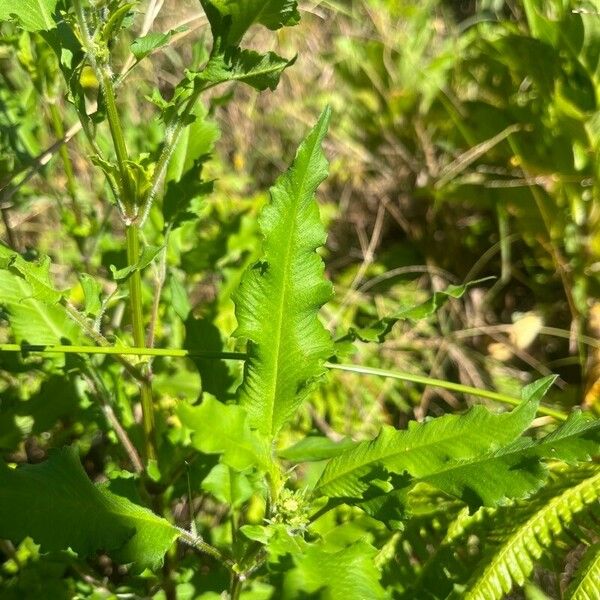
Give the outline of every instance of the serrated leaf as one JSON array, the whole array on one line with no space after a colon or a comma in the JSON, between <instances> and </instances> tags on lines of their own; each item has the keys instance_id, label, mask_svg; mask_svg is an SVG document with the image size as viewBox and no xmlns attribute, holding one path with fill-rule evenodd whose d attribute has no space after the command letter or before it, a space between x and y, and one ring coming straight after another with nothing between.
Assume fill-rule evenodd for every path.
<instances>
[{"instance_id":1,"label":"serrated leaf","mask_svg":"<svg viewBox=\"0 0 600 600\"><path fill-rule=\"evenodd\" d=\"M223 54L211 57L204 70L197 75L198 79L214 85L230 81L236 81L245 83L260 91L268 89L273 90L277 87L282 72L288 67L294 64L296 58L288 59L282 58L272 51L264 54L253 51L236 48L230 50Z\"/></svg>"},{"instance_id":2,"label":"serrated leaf","mask_svg":"<svg viewBox=\"0 0 600 600\"><path fill-rule=\"evenodd\" d=\"M227 46L238 46L242 38L250 27L255 24L260 24L271 30L275 30L288 25L295 25L300 18L297 8L297 0L200 0L205 11L211 27L215 40L221 40L221 44Z\"/></svg>"},{"instance_id":3,"label":"serrated leaf","mask_svg":"<svg viewBox=\"0 0 600 600\"><path fill-rule=\"evenodd\" d=\"M64 294L55 288L51 280L50 271L50 258L46 256L42 257L39 261L29 262L17 253L9 249L4 246L0 245L0 269L5 269L22 277L27 283L31 290L32 298L51 305L58 303Z\"/></svg>"},{"instance_id":4,"label":"serrated leaf","mask_svg":"<svg viewBox=\"0 0 600 600\"><path fill-rule=\"evenodd\" d=\"M384 428L375 440L361 443L354 448L330 461L317 485L316 492L330 497L353 498L360 499L370 487L369 479L374 470L384 468L390 473L400 475L407 473L414 478L427 480L462 461L472 459L511 443L527 429L535 416L540 399L554 381L555 377L548 377L527 387L523 392L524 402L510 413L496 414L481 406L476 406L463 415L447 415L421 423L411 422L407 430L399 431L389 427ZM470 489L479 492L479 486L484 486L488 483L475 478L469 481Z\"/></svg>"},{"instance_id":5,"label":"serrated leaf","mask_svg":"<svg viewBox=\"0 0 600 600\"><path fill-rule=\"evenodd\" d=\"M36 465L26 465L13 470L0 461L0 537L18 542L28 536L41 546L44 552L71 549L83 556L92 555L98 551L111 551L115 557L123 562L135 562L138 567L155 567L161 563L165 553L179 535L176 528L147 509L92 483L83 470L77 452L72 448L66 448L52 453L47 461Z\"/></svg>"},{"instance_id":6,"label":"serrated leaf","mask_svg":"<svg viewBox=\"0 0 600 600\"><path fill-rule=\"evenodd\" d=\"M558 538L573 527L575 537L577 519L596 510L600 495L600 475L596 467L588 471L579 468L557 484L541 491L539 495L521 506L506 509L495 518L498 523L489 547L467 584L460 594L452 594L450 598L459 598L467 600L499 600L512 590L513 584L522 585L529 578L538 560L556 543Z\"/></svg>"},{"instance_id":7,"label":"serrated leaf","mask_svg":"<svg viewBox=\"0 0 600 600\"><path fill-rule=\"evenodd\" d=\"M52 16L56 8L57 0L3 0L0 4L0 21L4 21L14 17L26 31L32 31L49 30L54 28L56 24Z\"/></svg>"},{"instance_id":8,"label":"serrated leaf","mask_svg":"<svg viewBox=\"0 0 600 600\"><path fill-rule=\"evenodd\" d=\"M234 335L248 340L243 384L239 388L240 403L247 410L250 425L268 438L273 438L309 394L311 385L324 371L323 362L332 354L333 346L330 336L318 319L318 310L331 296L331 284L324 279L324 263L316 251L326 240L314 194L318 186L327 176L327 162L321 148L330 117L330 110L326 109L299 149L293 164L271 189L271 201L262 211L259 223L264 240L261 260L245 273L234 297L238 327Z\"/></svg>"},{"instance_id":9,"label":"serrated leaf","mask_svg":"<svg viewBox=\"0 0 600 600\"><path fill-rule=\"evenodd\" d=\"M486 278L474 281L459 286L451 285L444 290L436 292L426 301L415 306L406 307L391 315L378 320L366 327L359 328L351 327L347 334L337 340L337 343L358 340L365 342L383 342L395 324L401 321L418 321L432 316L450 299L459 299L472 287L493 278Z\"/></svg>"},{"instance_id":10,"label":"serrated leaf","mask_svg":"<svg viewBox=\"0 0 600 600\"><path fill-rule=\"evenodd\" d=\"M30 285L20 276L5 270L0 269L0 306L4 307L8 313L11 332L17 343L44 344L60 344L68 341L74 344L82 339L82 335L78 325L71 319L62 306L49 304L33 298L34 294Z\"/></svg>"},{"instance_id":11,"label":"serrated leaf","mask_svg":"<svg viewBox=\"0 0 600 600\"><path fill-rule=\"evenodd\" d=\"M498 504L504 497L512 499L522 499L537 491L547 480L547 470L539 459L559 460L570 463L574 463L588 460L600 451L600 419L594 419L578 411L569 416L568 420L551 433L536 441L529 439L520 439L497 451L480 455L472 459L449 464L447 469L422 479L438 488L461 498L473 508L482 504L490 506Z\"/></svg>"},{"instance_id":12,"label":"serrated leaf","mask_svg":"<svg viewBox=\"0 0 600 600\"><path fill-rule=\"evenodd\" d=\"M328 552L318 545L309 545L302 554L295 557L296 568L289 573L286 579L286 588L311 594L319 593L318 597L330 600L375 600L385 598L385 593L379 581L381 575L374 565L374 559L377 553L376 549L365 542L358 542L336 552ZM305 597L295 595L291 597Z\"/></svg>"},{"instance_id":13,"label":"serrated leaf","mask_svg":"<svg viewBox=\"0 0 600 600\"><path fill-rule=\"evenodd\" d=\"M254 433L249 428L245 411L237 405L226 405L219 402L209 394L204 394L202 404L194 407L187 404L181 404L178 408L178 415L183 425L190 429L192 433L192 442L195 448L206 454L222 454L222 462L238 471L242 471L254 467L265 470L270 469L268 449Z\"/></svg>"},{"instance_id":14,"label":"serrated leaf","mask_svg":"<svg viewBox=\"0 0 600 600\"><path fill-rule=\"evenodd\" d=\"M587 549L567 590L565 596L569 600L592 600L595 598L600 598L600 544L594 544Z\"/></svg>"}]
</instances>

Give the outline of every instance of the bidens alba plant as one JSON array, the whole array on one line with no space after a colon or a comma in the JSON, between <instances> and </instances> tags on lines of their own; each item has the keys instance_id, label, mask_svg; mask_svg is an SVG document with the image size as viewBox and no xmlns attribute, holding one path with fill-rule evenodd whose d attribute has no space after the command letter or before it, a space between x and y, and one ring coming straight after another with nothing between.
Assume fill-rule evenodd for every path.
<instances>
[{"instance_id":1,"label":"bidens alba plant","mask_svg":"<svg viewBox=\"0 0 600 600\"><path fill-rule=\"evenodd\" d=\"M134 66L169 43L176 32L148 33L134 40L124 70L115 69L114 38L126 34L138 5L117 1L3 0L0 17L33 52L46 52L54 85L62 85L79 119L93 163L102 173L120 217L126 265L110 267L114 289L108 297L100 283L100 264L86 261L97 273L77 273L84 298L75 305L71 291L53 283L49 257L33 260L13 244L0 246L0 299L12 339L0 349L21 354L20 365L42 380L40 402L51 403L56 399L44 393L48 381L72 382L98 412L85 418L113 436L113 468L92 481L81 464L82 446L58 444L39 465L0 461L0 537L14 548L33 540L42 554L58 555L81 582L82 597L226 598L319 598L349 600L388 598L443 598L496 599L533 579L535 568L550 560L563 562L573 547L586 546L564 592L567 599L600 596L598 508L600 472L591 458L598 454L600 421L578 411L566 415L539 404L554 381L551 376L526 386L519 400L446 382L434 383L514 405L510 412L475 405L468 412L408 423L407 429L385 426L374 440L333 442L297 427L297 414L330 369L344 369L368 375L403 378L407 375L339 362L351 353L354 342L381 343L396 322L429 317L446 301L463 296L468 286L447 288L428 301L362 327L332 334L320 323L319 310L334 294L319 251L327 239L314 193L328 174L323 144L332 114L327 107L301 144L291 165L276 181L258 219L260 242L256 259L244 269L235 292L235 341L224 344L194 328L186 288L175 276L170 287L174 321L185 328L186 349L153 347L167 254L180 258L180 238L206 216L199 208L213 185L201 179L202 168L219 134L200 101L209 89L240 82L259 90L276 89L281 73L295 61L245 48L247 30L257 25L272 31L299 23L298 3L292 0L200 0L212 33L211 51L188 69L167 100L156 90L151 99L159 112L164 132L161 144L134 154L118 92ZM202 376L202 398L166 402L154 381L152 357L193 358ZM103 329L115 298L127 298L130 324L108 340ZM122 567L119 582L92 576L100 552ZM65 215L64 228L86 249L82 226ZM150 302L147 272L163 267L162 281ZM96 78L95 110L91 110L85 76ZM138 393L123 393L123 380L136 383ZM244 362L238 379L226 360ZM548 415L543 427L531 428L538 414ZM23 181L10 181L16 191Z\"/></svg>"}]
</instances>

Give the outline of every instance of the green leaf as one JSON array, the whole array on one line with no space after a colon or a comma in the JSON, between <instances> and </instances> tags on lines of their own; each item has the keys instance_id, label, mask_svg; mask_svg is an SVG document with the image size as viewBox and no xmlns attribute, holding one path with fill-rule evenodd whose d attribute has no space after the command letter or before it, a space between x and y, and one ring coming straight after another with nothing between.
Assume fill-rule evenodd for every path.
<instances>
[{"instance_id":1,"label":"green leaf","mask_svg":"<svg viewBox=\"0 0 600 600\"><path fill-rule=\"evenodd\" d=\"M82 556L89 556L101 550L110 551L117 560L136 563L138 567L155 567L161 563L165 553L178 536L178 530L162 518L122 497L108 491L105 487L93 485L83 470L76 451L72 447L53 452L47 461L36 465L26 465L13 470L0 461L0 537L18 542L28 536L41 546L44 552L71 549Z\"/></svg>"},{"instance_id":2,"label":"green leaf","mask_svg":"<svg viewBox=\"0 0 600 600\"><path fill-rule=\"evenodd\" d=\"M600 598L600 544L594 544L587 549L567 590L565 597L569 600L592 600L595 598Z\"/></svg>"},{"instance_id":3,"label":"green leaf","mask_svg":"<svg viewBox=\"0 0 600 600\"><path fill-rule=\"evenodd\" d=\"M84 310L85 314L96 317L95 316L99 315L102 309L102 303L100 297L102 293L102 284L90 275L85 273L79 274L79 279L84 293L85 305Z\"/></svg>"},{"instance_id":4,"label":"green leaf","mask_svg":"<svg viewBox=\"0 0 600 600\"><path fill-rule=\"evenodd\" d=\"M30 286L33 298L49 304L55 304L60 301L64 294L56 289L51 281L50 272L50 258L46 256L36 262L31 262L27 261L17 253L9 249L4 246L0 245L0 269L6 269L21 276Z\"/></svg>"},{"instance_id":5,"label":"green leaf","mask_svg":"<svg viewBox=\"0 0 600 600\"><path fill-rule=\"evenodd\" d=\"M264 238L262 259L246 272L234 297L238 327L234 335L248 340L244 379L239 391L240 404L248 411L250 425L268 438L273 438L306 398L314 381L324 373L324 361L332 354L333 346L330 336L318 319L318 310L331 296L331 284L323 278L324 264L315 250L324 244L326 237L314 195L318 185L327 177L327 162L321 148L330 117L330 110L326 109L299 149L293 164L271 189L271 201L262 211L259 223Z\"/></svg>"},{"instance_id":6,"label":"green leaf","mask_svg":"<svg viewBox=\"0 0 600 600\"><path fill-rule=\"evenodd\" d=\"M327 437L317 436L309 436L302 439L292 446L280 451L278 455L280 458L298 463L305 462L319 461L335 457L355 446L356 442L347 437L336 443Z\"/></svg>"},{"instance_id":7,"label":"green leaf","mask_svg":"<svg viewBox=\"0 0 600 600\"><path fill-rule=\"evenodd\" d=\"M597 505L600 494L600 475L597 470L587 473L583 470L571 474L569 478L547 491L543 490L540 495L518 509L508 509L502 512L493 537L493 546L488 550L459 597L465 600L501 600L512 588L514 584L523 585L533 571L536 562L550 549L555 545L558 537L571 528L577 529L575 524L580 515L592 512ZM565 489L565 481L569 485Z\"/></svg>"},{"instance_id":8,"label":"green leaf","mask_svg":"<svg viewBox=\"0 0 600 600\"><path fill-rule=\"evenodd\" d=\"M383 342L396 323L400 321L418 321L432 316L450 299L459 299L472 287L493 278L486 278L474 281L459 286L451 285L445 290L435 292L431 298L421 304L404 308L394 314L378 320L367 327L361 328L351 327L347 334L337 340L338 342L359 340L365 342Z\"/></svg>"},{"instance_id":9,"label":"green leaf","mask_svg":"<svg viewBox=\"0 0 600 600\"><path fill-rule=\"evenodd\" d=\"M166 45L176 33L182 32L185 28L177 28L165 33L156 32L152 32L142 37L136 39L131 43L130 48L138 62L156 50Z\"/></svg>"},{"instance_id":10,"label":"green leaf","mask_svg":"<svg viewBox=\"0 0 600 600\"><path fill-rule=\"evenodd\" d=\"M0 4L0 21L4 21L14 17L18 20L21 26L27 31L32 31L49 30L54 28L56 24L52 16L56 8L57 0L3 0Z\"/></svg>"},{"instance_id":11,"label":"green leaf","mask_svg":"<svg viewBox=\"0 0 600 600\"><path fill-rule=\"evenodd\" d=\"M164 248L160 246L145 246L142 250L138 261L136 264L125 267L121 269L117 269L114 265L110 265L110 269L114 277L115 281L123 281L127 279L136 271L141 271L151 264L156 257Z\"/></svg>"},{"instance_id":12,"label":"green leaf","mask_svg":"<svg viewBox=\"0 0 600 600\"><path fill-rule=\"evenodd\" d=\"M551 433L537 441L522 438L497 451L486 453L469 460L449 464L447 469L439 471L423 480L466 501L473 507L483 504L490 506L496 505L505 497L512 499L523 499L539 488L546 481L547 471L538 459L544 458L574 463L588 460L600 450L600 419L594 419L578 411L569 416L568 420Z\"/></svg>"},{"instance_id":13,"label":"green leaf","mask_svg":"<svg viewBox=\"0 0 600 600\"><path fill-rule=\"evenodd\" d=\"M375 440L360 443L354 448L330 461L317 484L316 493L333 497L361 499L370 486L369 480L377 470L383 468L390 473L400 475L406 472L414 478L428 481L438 476L437 485L450 484L449 492L462 495L462 488L452 487L455 481L443 479L443 473L469 459L474 461L483 454L511 443L527 429L535 416L539 401L556 378L547 377L527 387L523 392L524 402L510 413L496 414L478 405L462 415L447 415L421 423L410 422L407 430L399 431L386 426ZM480 498L486 496L485 491L490 482L486 478L472 477L468 481L469 490ZM494 492L497 496L505 485L510 487L510 481L502 480L495 482Z\"/></svg>"},{"instance_id":14,"label":"green leaf","mask_svg":"<svg viewBox=\"0 0 600 600\"><path fill-rule=\"evenodd\" d=\"M0 269L0 306L4 306L8 314L11 332L17 343L44 344L60 344L68 341L75 344L83 338L78 325L71 319L62 306L48 304L34 298L34 293L32 288L25 279L6 270Z\"/></svg>"},{"instance_id":15,"label":"green leaf","mask_svg":"<svg viewBox=\"0 0 600 600\"><path fill-rule=\"evenodd\" d=\"M238 46L242 38L250 27L254 24L260 24L274 31L282 27L297 24L300 18L297 8L297 0L200 0L205 11L215 40L220 40L220 46Z\"/></svg>"},{"instance_id":16,"label":"green leaf","mask_svg":"<svg viewBox=\"0 0 600 600\"><path fill-rule=\"evenodd\" d=\"M270 466L268 449L254 433L249 428L245 411L237 405L226 405L219 402L209 394L204 394L202 405L195 407L182 403L178 408L178 415L183 425L190 429L192 433L192 442L195 448L206 454L222 454L222 462L238 471L242 471L252 467L268 470Z\"/></svg>"},{"instance_id":17,"label":"green leaf","mask_svg":"<svg viewBox=\"0 0 600 600\"><path fill-rule=\"evenodd\" d=\"M182 132L176 144L168 166L166 177L167 182L179 182L192 168L196 171L198 180L202 164L208 155L213 151L215 144L219 140L221 132L216 122L208 117L208 112L202 103L198 103L191 116L193 120Z\"/></svg>"},{"instance_id":18,"label":"green leaf","mask_svg":"<svg viewBox=\"0 0 600 600\"><path fill-rule=\"evenodd\" d=\"M376 600L386 598L384 590L379 582L380 574L374 563L377 550L365 542L358 542L336 552L328 552L318 545L311 545L300 555L295 556L296 567L286 578L286 589L294 591L289 597L294 598L307 597L297 592L305 592L309 594L315 594L319 591L319 597L329 600Z\"/></svg>"},{"instance_id":19,"label":"green leaf","mask_svg":"<svg viewBox=\"0 0 600 600\"><path fill-rule=\"evenodd\" d=\"M247 476L243 473L238 472L221 463L216 465L202 482L202 489L210 493L218 500L233 507L239 507L253 495L253 488Z\"/></svg>"},{"instance_id":20,"label":"green leaf","mask_svg":"<svg viewBox=\"0 0 600 600\"><path fill-rule=\"evenodd\" d=\"M249 50L241 50L237 48L222 54L211 57L204 70L197 75L198 79L214 85L230 81L237 81L245 83L260 91L268 89L274 90L278 85L281 73L288 67L294 64L296 58L285 59L272 52L263 54Z\"/></svg>"}]
</instances>

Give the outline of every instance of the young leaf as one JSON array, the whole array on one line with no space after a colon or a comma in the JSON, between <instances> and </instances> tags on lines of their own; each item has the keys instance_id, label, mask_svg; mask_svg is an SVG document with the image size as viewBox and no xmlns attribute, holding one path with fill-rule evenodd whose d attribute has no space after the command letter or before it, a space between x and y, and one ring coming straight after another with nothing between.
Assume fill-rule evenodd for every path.
<instances>
[{"instance_id":1,"label":"young leaf","mask_svg":"<svg viewBox=\"0 0 600 600\"><path fill-rule=\"evenodd\" d=\"M347 334L335 341L339 342L359 340L365 342L383 342L397 322L409 320L416 321L427 318L433 315L450 299L459 299L472 287L490 279L486 278L480 280L472 281L460 286L451 285L445 290L435 292L431 298L421 304L404 308L392 315L384 317L376 321L367 327L359 328L351 327Z\"/></svg>"},{"instance_id":2,"label":"young leaf","mask_svg":"<svg viewBox=\"0 0 600 600\"><path fill-rule=\"evenodd\" d=\"M54 28L56 24L52 16L56 8L57 0L3 0L0 3L0 21L5 21L15 16L25 31L32 31L49 30Z\"/></svg>"},{"instance_id":3,"label":"young leaf","mask_svg":"<svg viewBox=\"0 0 600 600\"><path fill-rule=\"evenodd\" d=\"M116 282L128 279L135 271L141 271L151 264L152 262L161 251L164 248L160 246L145 246L141 252L137 263L133 265L128 266L118 270L114 265L110 265L110 269Z\"/></svg>"},{"instance_id":4,"label":"young leaf","mask_svg":"<svg viewBox=\"0 0 600 600\"><path fill-rule=\"evenodd\" d=\"M248 412L250 425L268 438L273 438L307 396L312 382L324 372L323 363L334 351L331 338L318 319L318 310L331 296L331 284L323 278L324 265L316 251L326 240L314 194L318 186L327 177L327 162L321 148L330 117L330 110L326 109L299 149L293 164L286 174L281 176L271 190L271 202L264 208L260 218L260 228L264 238L262 259L245 273L234 297L238 327L234 335L248 340L244 379L239 391L240 402Z\"/></svg>"},{"instance_id":5,"label":"young leaf","mask_svg":"<svg viewBox=\"0 0 600 600\"><path fill-rule=\"evenodd\" d=\"M327 466L317 485L316 492L330 497L353 498L360 499L369 487L369 474L382 467L390 473L401 475L405 472L417 479L431 478L458 462L473 459L484 453L512 442L526 430L535 416L540 399L554 381L554 377L548 377L527 387L523 392L524 402L510 413L496 414L478 405L462 415L448 415L421 423L411 422L407 431L399 431L389 427L384 428L375 440L361 443L354 448L332 460ZM478 486L485 486L488 482L475 478L468 483L479 492Z\"/></svg>"},{"instance_id":6,"label":"young leaf","mask_svg":"<svg viewBox=\"0 0 600 600\"><path fill-rule=\"evenodd\" d=\"M179 33L185 30L185 28L178 28L165 33L152 32L142 37L136 39L131 43L130 48L138 62L156 50L168 44L174 34Z\"/></svg>"},{"instance_id":7,"label":"young leaf","mask_svg":"<svg viewBox=\"0 0 600 600\"><path fill-rule=\"evenodd\" d=\"M0 461L0 537L18 542L30 535L44 552L71 549L83 556L89 556L100 550L113 552L118 561L136 563L138 567L155 567L161 563L165 553L178 536L178 530L164 519L122 497L112 493L103 487L92 484L83 470L76 451L71 447L54 452L44 463L11 469Z\"/></svg>"},{"instance_id":8,"label":"young leaf","mask_svg":"<svg viewBox=\"0 0 600 600\"><path fill-rule=\"evenodd\" d=\"M100 298L102 291L102 284L93 277L85 273L79 273L79 279L84 293L85 305L84 310L85 314L96 317L102 309L102 303Z\"/></svg>"}]
</instances>

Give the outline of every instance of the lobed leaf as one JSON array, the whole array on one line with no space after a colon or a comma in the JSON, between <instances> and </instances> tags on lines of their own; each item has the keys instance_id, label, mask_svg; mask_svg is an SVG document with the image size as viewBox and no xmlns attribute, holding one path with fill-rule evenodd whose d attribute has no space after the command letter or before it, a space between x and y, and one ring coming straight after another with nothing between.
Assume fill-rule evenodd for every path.
<instances>
[{"instance_id":1,"label":"lobed leaf","mask_svg":"<svg viewBox=\"0 0 600 600\"><path fill-rule=\"evenodd\" d=\"M27 342L37 344L61 344L67 340L74 344L82 338L79 328L60 305L52 305L34 298L34 291L25 279L6 270L0 269L0 306L4 307L8 315L12 335L17 343Z\"/></svg>"},{"instance_id":2,"label":"lobed leaf","mask_svg":"<svg viewBox=\"0 0 600 600\"><path fill-rule=\"evenodd\" d=\"M535 416L540 399L554 380L551 376L528 386L523 393L524 402L510 413L496 414L481 406L476 406L463 415L448 415L421 423L411 422L407 431L399 431L386 426L375 440L362 442L354 448L330 461L317 484L316 493L332 497L360 499L370 486L369 480L371 473L383 467L387 472L401 475L406 472L414 478L426 480L442 473L459 461L474 459L484 453L512 442L526 430ZM476 478L467 482L475 493L488 482ZM438 483L444 483L440 475Z\"/></svg>"},{"instance_id":3,"label":"lobed leaf","mask_svg":"<svg viewBox=\"0 0 600 600\"><path fill-rule=\"evenodd\" d=\"M42 258L38 261L32 262L26 260L19 254L0 244L0 269L5 269L10 272L18 275L25 280L31 289L31 297L49 304L55 304L60 301L64 294L55 288L50 275L50 258L46 256Z\"/></svg>"},{"instance_id":4,"label":"lobed leaf","mask_svg":"<svg viewBox=\"0 0 600 600\"><path fill-rule=\"evenodd\" d=\"M0 462L0 537L18 542L30 535L44 552L71 549L82 556L88 556L100 551L111 551L117 560L136 563L138 567L155 567L161 563L165 553L179 535L176 528L147 509L92 483L84 472L75 449L65 448L51 454L48 460L40 464L28 465L13 469Z\"/></svg>"},{"instance_id":5,"label":"lobed leaf","mask_svg":"<svg viewBox=\"0 0 600 600\"><path fill-rule=\"evenodd\" d=\"M324 279L324 263L316 251L326 240L314 194L318 186L327 176L327 162L321 148L330 117L330 110L326 109L299 149L291 167L271 189L271 202L263 209L259 223L264 240L262 259L246 272L234 297L238 327L234 335L248 340L243 384L239 388L240 403L247 410L250 425L268 438L273 438L308 395L311 385L324 371L323 362L334 352L330 336L318 319L318 310L332 296L331 284Z\"/></svg>"}]
</instances>

